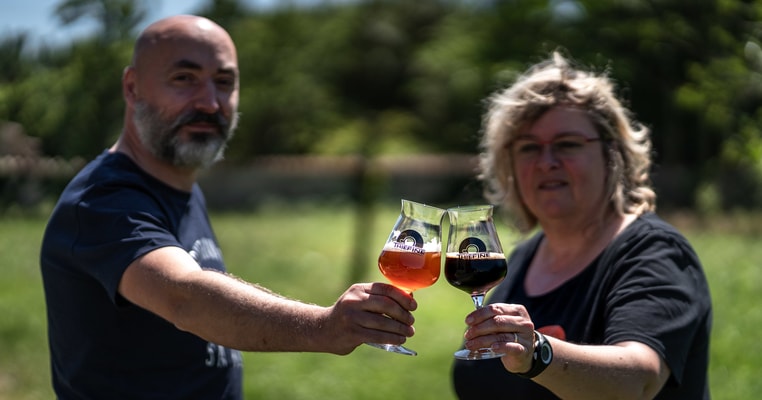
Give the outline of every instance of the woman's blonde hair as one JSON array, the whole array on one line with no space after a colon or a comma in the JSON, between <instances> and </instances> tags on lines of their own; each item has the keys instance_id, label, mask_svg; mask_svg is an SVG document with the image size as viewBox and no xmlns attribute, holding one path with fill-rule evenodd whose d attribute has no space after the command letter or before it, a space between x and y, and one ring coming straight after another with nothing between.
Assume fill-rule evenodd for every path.
<instances>
[{"instance_id":1,"label":"woman's blonde hair","mask_svg":"<svg viewBox=\"0 0 762 400\"><path fill-rule=\"evenodd\" d=\"M650 186L649 174L651 145L648 128L631 118L631 113L615 96L613 83L607 76L573 68L568 60L558 52L554 52L549 59L532 67L518 78L514 84L491 95L487 100L487 111L483 119L479 177L485 184L485 198L494 204L505 205L514 217L519 230L525 233L537 227L537 219L523 203L516 183L509 144L518 133L534 122L549 109L558 106L572 106L586 111L597 130L606 148L607 174L606 191L612 209L619 213L633 213L638 215L655 209L656 194Z\"/></svg>"}]
</instances>

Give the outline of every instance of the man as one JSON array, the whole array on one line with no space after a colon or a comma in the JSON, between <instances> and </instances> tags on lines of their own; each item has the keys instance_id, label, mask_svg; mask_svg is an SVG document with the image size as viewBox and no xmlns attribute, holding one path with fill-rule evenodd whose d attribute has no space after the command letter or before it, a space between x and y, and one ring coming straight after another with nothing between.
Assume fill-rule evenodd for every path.
<instances>
[{"instance_id":1,"label":"man","mask_svg":"<svg viewBox=\"0 0 762 400\"><path fill-rule=\"evenodd\" d=\"M48 223L41 250L41 267L46 296L53 385L59 399L84 398L162 398L240 399L242 395L240 351L308 351L347 354L363 342L402 343L412 334L414 299L402 291L382 283L352 285L330 308L290 300L225 274L225 267L206 212L203 196L196 182L198 171L219 159L236 126L239 82L236 50L231 38L221 27L202 17L174 16L151 24L136 41L132 63L123 73L122 86L126 106L124 128L116 144L84 168L65 189Z\"/></svg>"}]
</instances>

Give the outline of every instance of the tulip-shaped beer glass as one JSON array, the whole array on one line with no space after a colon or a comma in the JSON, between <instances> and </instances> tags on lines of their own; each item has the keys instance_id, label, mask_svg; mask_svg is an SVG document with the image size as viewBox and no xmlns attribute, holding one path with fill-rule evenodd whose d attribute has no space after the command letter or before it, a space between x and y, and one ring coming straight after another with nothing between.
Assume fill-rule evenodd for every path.
<instances>
[{"instance_id":1,"label":"tulip-shaped beer glass","mask_svg":"<svg viewBox=\"0 0 762 400\"><path fill-rule=\"evenodd\" d=\"M444 266L446 279L453 286L470 294L477 310L482 307L486 292L501 282L507 274L507 263L492 219L493 205L484 205L482 206L467 206L448 209L450 226ZM476 360L500 357L504 354L496 353L488 348L484 348L472 351L465 349L455 352L455 358L466 360Z\"/></svg>"},{"instance_id":2,"label":"tulip-shaped beer glass","mask_svg":"<svg viewBox=\"0 0 762 400\"><path fill-rule=\"evenodd\" d=\"M403 199L401 212L380 254L378 261L378 266L382 274L394 285L410 293L418 289L430 286L439 279L441 267L441 221L445 210ZM389 351L407 355L416 355L416 352L399 345L368 343L369 345Z\"/></svg>"}]
</instances>

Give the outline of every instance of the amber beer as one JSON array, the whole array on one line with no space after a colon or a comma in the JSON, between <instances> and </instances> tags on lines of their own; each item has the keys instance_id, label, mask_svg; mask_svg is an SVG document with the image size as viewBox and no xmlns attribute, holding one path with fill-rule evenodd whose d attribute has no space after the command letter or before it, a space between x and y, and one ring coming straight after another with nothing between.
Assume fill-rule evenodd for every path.
<instances>
[{"instance_id":1,"label":"amber beer","mask_svg":"<svg viewBox=\"0 0 762 400\"><path fill-rule=\"evenodd\" d=\"M418 289L430 286L436 282L440 276L441 262L441 251L426 251L420 248L402 245L398 247L386 246L382 251L378 260L378 266L383 275L394 285L404 290L411 292Z\"/></svg>"},{"instance_id":2,"label":"amber beer","mask_svg":"<svg viewBox=\"0 0 762 400\"><path fill-rule=\"evenodd\" d=\"M447 252L444 267L446 280L453 286L470 294L484 293L496 285L506 276L507 270L507 263L503 253L484 252L476 253L469 253Z\"/></svg>"}]
</instances>

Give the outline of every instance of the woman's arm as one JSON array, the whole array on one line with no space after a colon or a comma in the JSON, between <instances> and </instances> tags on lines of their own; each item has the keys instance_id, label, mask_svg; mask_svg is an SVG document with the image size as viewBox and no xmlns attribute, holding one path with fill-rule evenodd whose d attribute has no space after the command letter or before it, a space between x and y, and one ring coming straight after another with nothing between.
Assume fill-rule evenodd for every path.
<instances>
[{"instance_id":1,"label":"woman's arm","mask_svg":"<svg viewBox=\"0 0 762 400\"><path fill-rule=\"evenodd\" d=\"M651 399L661 390L670 375L670 371L663 359L650 347L642 343L631 341L610 345L578 345L546 336L553 349L553 359L549 367L532 379L564 399ZM467 348L491 347L495 350L507 354L501 358L504 366L511 373L523 373L531 369L534 346L534 326L525 308L520 305L495 303L469 314L466 321L469 327L465 334ZM518 337L518 343L513 341Z\"/></svg>"}]
</instances>

